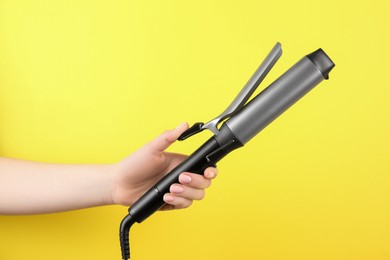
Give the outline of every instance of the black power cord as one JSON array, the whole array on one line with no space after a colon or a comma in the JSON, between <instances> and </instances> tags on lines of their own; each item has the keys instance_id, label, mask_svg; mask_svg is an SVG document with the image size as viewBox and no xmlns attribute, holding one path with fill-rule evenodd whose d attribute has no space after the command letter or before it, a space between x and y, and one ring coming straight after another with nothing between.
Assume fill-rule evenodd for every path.
<instances>
[{"instance_id":1,"label":"black power cord","mask_svg":"<svg viewBox=\"0 0 390 260\"><path fill-rule=\"evenodd\" d=\"M130 254L129 235L129 231L132 225L136 222L130 214L128 214L122 221L120 225L120 243L122 255L122 259L124 260L128 260L130 258Z\"/></svg>"}]
</instances>

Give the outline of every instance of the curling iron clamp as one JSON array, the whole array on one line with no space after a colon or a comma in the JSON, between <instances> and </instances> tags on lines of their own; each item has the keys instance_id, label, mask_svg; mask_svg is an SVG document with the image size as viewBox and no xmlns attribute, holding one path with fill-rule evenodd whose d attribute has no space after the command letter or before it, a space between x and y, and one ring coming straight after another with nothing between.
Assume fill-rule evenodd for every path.
<instances>
[{"instance_id":1,"label":"curling iron clamp","mask_svg":"<svg viewBox=\"0 0 390 260\"><path fill-rule=\"evenodd\" d=\"M242 146L256 135L276 118L323 80L328 79L328 75L335 65L321 48L305 56L275 81L250 101L247 102L258 86L263 80L282 54L281 44L277 43L227 109L217 117L207 123L196 123L182 134L178 139L183 140L206 129L210 130L214 135L201 146L185 160L165 176L129 208L129 213L122 221L120 227L120 242L122 253L122 259L126 260L130 258L129 239L129 229L136 222L140 223L164 205L163 197L173 183L178 183L178 177L183 172L191 172L202 174L206 168L211 166L216 167L217 162L232 151ZM222 123L221 127L217 126Z\"/></svg>"}]
</instances>

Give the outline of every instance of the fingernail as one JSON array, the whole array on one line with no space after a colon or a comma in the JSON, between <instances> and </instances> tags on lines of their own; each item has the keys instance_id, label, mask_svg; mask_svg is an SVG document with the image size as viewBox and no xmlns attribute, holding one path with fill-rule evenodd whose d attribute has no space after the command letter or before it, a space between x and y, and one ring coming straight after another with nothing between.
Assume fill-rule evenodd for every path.
<instances>
[{"instance_id":1,"label":"fingernail","mask_svg":"<svg viewBox=\"0 0 390 260\"><path fill-rule=\"evenodd\" d=\"M185 122L176 127L176 129L179 129L183 127L188 123Z\"/></svg>"},{"instance_id":2,"label":"fingernail","mask_svg":"<svg viewBox=\"0 0 390 260\"><path fill-rule=\"evenodd\" d=\"M174 196L173 196L169 194L165 194L164 197L164 201L167 202L172 202L174 200Z\"/></svg>"},{"instance_id":3,"label":"fingernail","mask_svg":"<svg viewBox=\"0 0 390 260\"><path fill-rule=\"evenodd\" d=\"M171 185L170 191L173 193L179 193L183 192L184 189L180 186L178 185L173 185L172 187Z\"/></svg>"},{"instance_id":4,"label":"fingernail","mask_svg":"<svg viewBox=\"0 0 390 260\"><path fill-rule=\"evenodd\" d=\"M207 178L214 178L215 174L213 171L209 171L207 175Z\"/></svg>"},{"instance_id":5,"label":"fingernail","mask_svg":"<svg viewBox=\"0 0 390 260\"><path fill-rule=\"evenodd\" d=\"M186 175L181 175L180 178L180 182L183 183L190 183L192 179L190 176Z\"/></svg>"}]
</instances>

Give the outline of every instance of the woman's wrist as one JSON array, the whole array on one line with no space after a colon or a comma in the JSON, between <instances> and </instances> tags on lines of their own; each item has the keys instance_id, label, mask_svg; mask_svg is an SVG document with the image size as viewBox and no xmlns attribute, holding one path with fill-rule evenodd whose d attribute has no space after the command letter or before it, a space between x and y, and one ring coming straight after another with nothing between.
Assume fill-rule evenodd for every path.
<instances>
[{"instance_id":1,"label":"woman's wrist","mask_svg":"<svg viewBox=\"0 0 390 260\"><path fill-rule=\"evenodd\" d=\"M120 162L110 165L109 165L107 174L109 179L107 181L109 192L106 199L108 205L114 205L129 206L129 200L133 197L132 193L133 191L128 187L124 188L126 185L124 179L124 173L123 166Z\"/></svg>"},{"instance_id":2,"label":"woman's wrist","mask_svg":"<svg viewBox=\"0 0 390 260\"><path fill-rule=\"evenodd\" d=\"M104 190L102 192L103 197L102 198L102 204L105 205L118 205L115 198L115 195L117 187L117 183L116 178L118 174L118 165L116 163L112 164L102 165L103 169L102 170L103 173L101 182Z\"/></svg>"}]
</instances>

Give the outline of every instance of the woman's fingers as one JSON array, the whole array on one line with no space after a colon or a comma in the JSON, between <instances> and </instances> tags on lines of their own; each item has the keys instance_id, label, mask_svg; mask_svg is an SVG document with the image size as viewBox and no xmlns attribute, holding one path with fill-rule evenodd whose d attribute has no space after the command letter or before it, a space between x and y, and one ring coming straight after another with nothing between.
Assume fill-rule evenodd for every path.
<instances>
[{"instance_id":1,"label":"woman's fingers","mask_svg":"<svg viewBox=\"0 0 390 260\"><path fill-rule=\"evenodd\" d=\"M163 198L166 205L162 206L162 210L180 209L189 207L192 204L193 200L202 200L205 195L205 189L211 185L211 179L214 179L218 173L217 169L213 167L209 167L204 171L204 175L186 172L182 173L179 177L179 183L172 184L170 188L170 193L165 194Z\"/></svg>"},{"instance_id":2,"label":"woman's fingers","mask_svg":"<svg viewBox=\"0 0 390 260\"><path fill-rule=\"evenodd\" d=\"M203 189L198 189L178 184L173 184L170 188L170 193L165 194L163 200L164 198L164 202L175 207L172 208L178 209L181 208L185 208L191 205L194 199L195 200L201 200L204 198L205 194L205 190Z\"/></svg>"},{"instance_id":3,"label":"woman's fingers","mask_svg":"<svg viewBox=\"0 0 390 260\"><path fill-rule=\"evenodd\" d=\"M217 177L218 173L218 172L217 168L211 167L207 168L204 172L204 177L206 177L208 179L213 179Z\"/></svg>"},{"instance_id":4,"label":"woman's fingers","mask_svg":"<svg viewBox=\"0 0 390 260\"><path fill-rule=\"evenodd\" d=\"M174 207L163 207L163 209L180 209L189 207L192 204L193 200L177 196L172 195L174 194L166 193L163 198L165 203L169 204L170 205Z\"/></svg>"},{"instance_id":5,"label":"woman's fingers","mask_svg":"<svg viewBox=\"0 0 390 260\"><path fill-rule=\"evenodd\" d=\"M179 182L184 185L187 186L194 188L201 189L207 188L210 186L211 182L211 180L206 178L202 175L197 174L193 173L183 172L179 177Z\"/></svg>"},{"instance_id":6,"label":"woman's fingers","mask_svg":"<svg viewBox=\"0 0 390 260\"><path fill-rule=\"evenodd\" d=\"M173 196L177 196L192 200L201 200L204 198L205 194L205 190L203 189L196 189L191 187L185 186L178 184L174 184L170 187L170 191Z\"/></svg>"}]
</instances>

